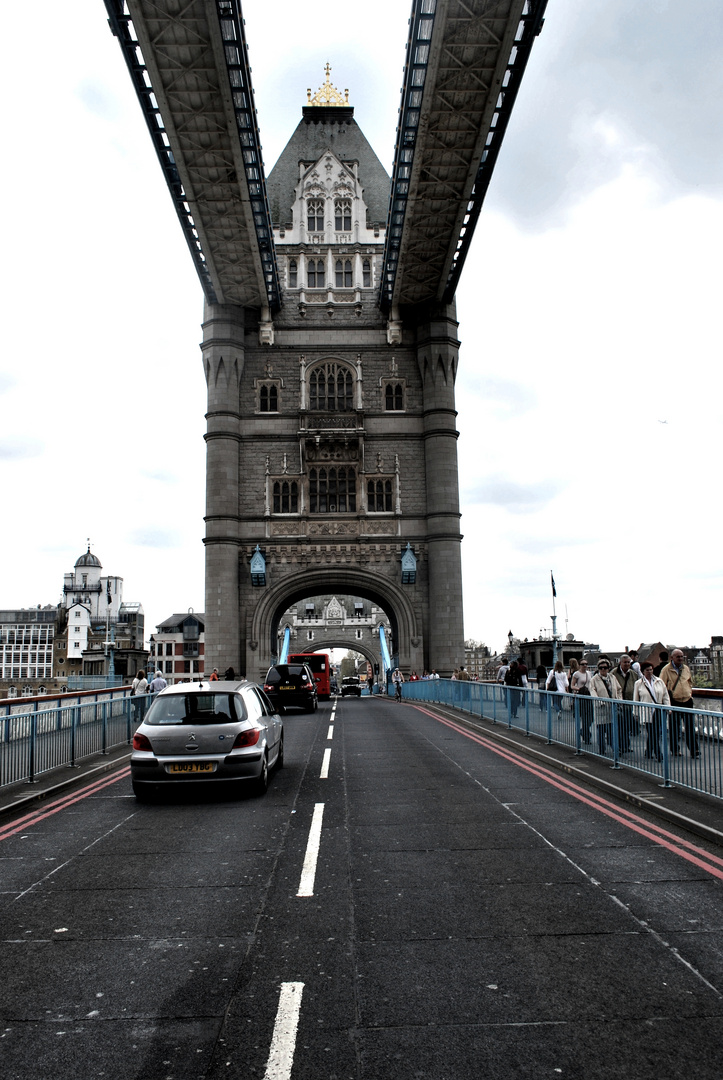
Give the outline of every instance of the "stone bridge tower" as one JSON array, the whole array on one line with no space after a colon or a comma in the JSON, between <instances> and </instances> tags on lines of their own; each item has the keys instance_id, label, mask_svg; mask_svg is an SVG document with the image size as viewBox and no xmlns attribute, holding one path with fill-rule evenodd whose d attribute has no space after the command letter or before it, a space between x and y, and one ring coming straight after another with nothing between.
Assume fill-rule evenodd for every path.
<instances>
[{"instance_id":1,"label":"stone bridge tower","mask_svg":"<svg viewBox=\"0 0 723 1080\"><path fill-rule=\"evenodd\" d=\"M333 594L364 597L387 613L394 652L403 670L433 668L446 675L463 659L463 641L455 397L458 350L455 294L530 54L544 20L545 0L412 0L392 177L388 176L356 123L349 100L327 80L304 108L302 119L268 179L265 174L240 0L105 0L112 32L118 40L205 297L203 359L207 381L206 664L260 678L276 648L278 622L287 608L305 597Z\"/></svg>"},{"instance_id":2,"label":"stone bridge tower","mask_svg":"<svg viewBox=\"0 0 723 1080\"><path fill-rule=\"evenodd\" d=\"M328 67L325 83L303 109L303 117L266 182L283 304L271 322L267 309L206 302L203 357L208 388L206 556L206 613L207 665L222 670L229 664L254 679L263 675L275 650L279 616L298 598L330 592L364 596L384 609L392 626L394 651L403 670L433 668L446 675L463 659L462 597L454 387L459 347L454 304L426 304L384 316L378 304L391 181L356 122L350 104L330 83Z\"/></svg>"}]
</instances>

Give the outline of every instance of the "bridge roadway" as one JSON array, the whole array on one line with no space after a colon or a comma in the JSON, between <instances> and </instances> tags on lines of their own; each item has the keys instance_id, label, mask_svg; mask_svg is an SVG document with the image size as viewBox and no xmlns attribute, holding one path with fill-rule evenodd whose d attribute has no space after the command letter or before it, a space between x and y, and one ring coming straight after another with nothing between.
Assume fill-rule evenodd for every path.
<instances>
[{"instance_id":1,"label":"bridge roadway","mask_svg":"<svg viewBox=\"0 0 723 1080\"><path fill-rule=\"evenodd\" d=\"M0 1056L4 1080L99 1078L106 1080L265 1077L269 1080L459 1080L566 1077L711 1078L723 1075L723 850L548 768L440 710L367 698L342 700L286 719L286 762L263 799L195 797L147 806L134 802L126 765L0 820L2 967ZM311 857L310 832L322 814L318 858ZM293 1006L278 1020L281 989Z\"/></svg>"}]
</instances>

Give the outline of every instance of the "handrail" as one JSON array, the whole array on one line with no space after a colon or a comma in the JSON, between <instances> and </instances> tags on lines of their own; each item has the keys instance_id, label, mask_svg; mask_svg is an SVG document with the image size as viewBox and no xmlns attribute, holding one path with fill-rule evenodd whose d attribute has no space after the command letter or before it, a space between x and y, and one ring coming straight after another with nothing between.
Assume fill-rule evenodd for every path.
<instances>
[{"instance_id":1,"label":"handrail","mask_svg":"<svg viewBox=\"0 0 723 1080\"><path fill-rule=\"evenodd\" d=\"M617 699L607 699L521 688L474 681L437 679L406 682L403 686L403 699L447 705L524 732L526 736L544 739L547 743L568 746L578 755L589 754L608 761L612 769L627 767L658 777L663 787L680 786L723 799L723 712L649 704Z\"/></svg>"}]
</instances>

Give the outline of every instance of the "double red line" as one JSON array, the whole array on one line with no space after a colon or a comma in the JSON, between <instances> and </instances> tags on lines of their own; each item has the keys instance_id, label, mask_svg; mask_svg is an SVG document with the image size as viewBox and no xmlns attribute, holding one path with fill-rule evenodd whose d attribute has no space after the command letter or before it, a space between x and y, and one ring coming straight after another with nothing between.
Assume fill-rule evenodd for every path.
<instances>
[{"instance_id":1,"label":"double red line","mask_svg":"<svg viewBox=\"0 0 723 1080\"><path fill-rule=\"evenodd\" d=\"M534 763L519 753L499 745L495 741L473 732L422 707L415 706L420 711L484 747L517 767L521 768L640 835L652 841L717 878L723 881L723 859L653 823L648 822L645 818L568 779L541 765Z\"/></svg>"},{"instance_id":2,"label":"double red line","mask_svg":"<svg viewBox=\"0 0 723 1080\"><path fill-rule=\"evenodd\" d=\"M127 765L111 776L98 780L55 801L41 806L20 818L16 819L4 826L0 826L0 841L4 840L35 825L74 804L92 795L129 775L130 769Z\"/></svg>"}]
</instances>

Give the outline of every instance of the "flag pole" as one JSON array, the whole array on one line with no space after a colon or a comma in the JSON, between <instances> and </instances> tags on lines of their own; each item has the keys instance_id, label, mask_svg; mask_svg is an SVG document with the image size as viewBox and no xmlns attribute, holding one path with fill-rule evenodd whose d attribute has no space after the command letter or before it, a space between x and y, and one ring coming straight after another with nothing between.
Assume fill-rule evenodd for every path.
<instances>
[{"instance_id":1,"label":"flag pole","mask_svg":"<svg viewBox=\"0 0 723 1080\"><path fill-rule=\"evenodd\" d=\"M556 606L555 602L556 596L556 587L553 573L551 570L550 575L551 579L552 601L553 606L552 623L553 653L553 668L559 659L558 652L558 639L556 619Z\"/></svg>"}]
</instances>

